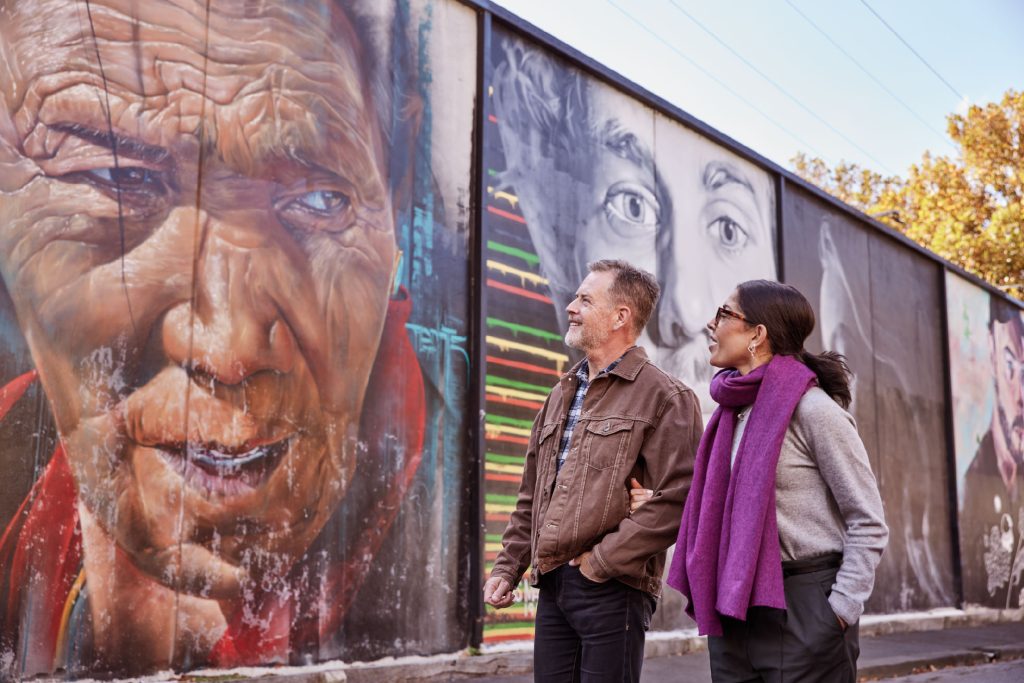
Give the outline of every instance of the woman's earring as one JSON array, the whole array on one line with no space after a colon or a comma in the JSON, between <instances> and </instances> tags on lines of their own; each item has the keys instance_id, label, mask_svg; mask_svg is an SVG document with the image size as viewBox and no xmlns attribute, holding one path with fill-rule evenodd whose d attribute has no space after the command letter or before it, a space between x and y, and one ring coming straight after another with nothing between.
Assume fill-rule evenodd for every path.
<instances>
[{"instance_id":1,"label":"woman's earring","mask_svg":"<svg viewBox=\"0 0 1024 683\"><path fill-rule=\"evenodd\" d=\"M748 346L748 351L752 357L752 358L755 357L755 347L753 346Z\"/></svg>"}]
</instances>

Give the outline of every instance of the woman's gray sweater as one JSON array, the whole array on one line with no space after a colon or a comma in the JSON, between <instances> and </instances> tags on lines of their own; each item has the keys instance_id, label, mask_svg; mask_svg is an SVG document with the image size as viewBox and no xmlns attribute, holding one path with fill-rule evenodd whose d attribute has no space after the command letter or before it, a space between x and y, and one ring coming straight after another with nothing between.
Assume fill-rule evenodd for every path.
<instances>
[{"instance_id":1,"label":"woman's gray sweater","mask_svg":"<svg viewBox=\"0 0 1024 683\"><path fill-rule=\"evenodd\" d=\"M818 387L812 387L800 400L783 441L776 473L776 511L782 561L801 560L836 552L844 554L829 601L836 614L849 624L857 622L872 591L876 567L889 538L881 500L867 454L852 417ZM738 449L746 423L743 419L738 422L733 441L733 458Z\"/></svg>"}]
</instances>

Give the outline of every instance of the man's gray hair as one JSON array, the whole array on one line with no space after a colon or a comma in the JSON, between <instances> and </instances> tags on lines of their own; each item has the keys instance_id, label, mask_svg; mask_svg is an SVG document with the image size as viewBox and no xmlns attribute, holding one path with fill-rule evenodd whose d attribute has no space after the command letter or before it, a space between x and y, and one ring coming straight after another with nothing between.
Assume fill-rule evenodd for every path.
<instances>
[{"instance_id":1,"label":"man's gray hair","mask_svg":"<svg viewBox=\"0 0 1024 683\"><path fill-rule=\"evenodd\" d=\"M633 314L633 331L637 337L642 333L654 310L660 294L660 286L652 273L637 267L624 260L618 259L602 259L588 264L588 271L593 272L614 272L614 279L609 290L615 303L628 306Z\"/></svg>"}]
</instances>

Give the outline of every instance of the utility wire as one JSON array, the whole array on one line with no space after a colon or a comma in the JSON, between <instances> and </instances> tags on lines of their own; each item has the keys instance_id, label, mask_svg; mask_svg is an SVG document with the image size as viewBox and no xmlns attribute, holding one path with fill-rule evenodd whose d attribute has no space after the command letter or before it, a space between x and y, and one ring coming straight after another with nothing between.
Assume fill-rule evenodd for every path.
<instances>
[{"instance_id":1,"label":"utility wire","mask_svg":"<svg viewBox=\"0 0 1024 683\"><path fill-rule=\"evenodd\" d=\"M683 8L674 0L668 0L672 6L761 77L770 84L778 91L834 133L890 174L895 175L884 163L862 147L793 95L722 39L718 37L715 33Z\"/></svg>"},{"instance_id":2,"label":"utility wire","mask_svg":"<svg viewBox=\"0 0 1024 683\"><path fill-rule=\"evenodd\" d=\"M955 150L955 147L945 134L931 125L908 104L889 88L846 50L823 29L802 11L790 0L784 0L788 5L866 75L895 100L920 122L941 138L946 145Z\"/></svg>"},{"instance_id":3,"label":"utility wire","mask_svg":"<svg viewBox=\"0 0 1024 683\"><path fill-rule=\"evenodd\" d=\"M920 54L886 21L879 14L866 0L861 0L862 4L898 39L940 80L944 83L949 90L961 101L967 100L966 96L960 93Z\"/></svg>"},{"instance_id":4,"label":"utility wire","mask_svg":"<svg viewBox=\"0 0 1024 683\"><path fill-rule=\"evenodd\" d=\"M786 134L805 149L822 158L827 156L818 150L784 125L773 118L733 88L681 51L674 45L658 34L645 24L612 0L606 0L609 4L654 38L735 97L759 114L767 121Z\"/></svg>"}]
</instances>

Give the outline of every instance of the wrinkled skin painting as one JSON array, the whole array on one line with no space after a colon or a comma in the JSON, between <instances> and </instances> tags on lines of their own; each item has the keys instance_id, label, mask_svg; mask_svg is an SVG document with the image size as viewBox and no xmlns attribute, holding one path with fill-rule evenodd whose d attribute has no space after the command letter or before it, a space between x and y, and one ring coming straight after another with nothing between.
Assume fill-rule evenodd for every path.
<instances>
[{"instance_id":1,"label":"wrinkled skin painting","mask_svg":"<svg viewBox=\"0 0 1024 683\"><path fill-rule=\"evenodd\" d=\"M447 31L473 35L473 13L445 2L22 0L0 4L0 457L10 475L2 491L0 662L6 677L57 671L135 673L170 668L315 661L323 658L451 649L460 645L457 597L425 590L431 582L458 584L458 512L440 511L439 499L460 489L466 365L466 214L469 172L473 69L441 51ZM368 593L401 595L427 592L418 605L450 624L425 640L417 623L391 619L386 628L358 616Z\"/></svg>"}]
</instances>

